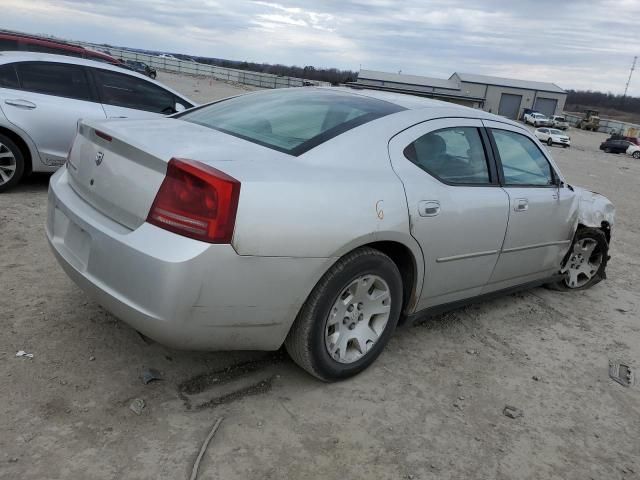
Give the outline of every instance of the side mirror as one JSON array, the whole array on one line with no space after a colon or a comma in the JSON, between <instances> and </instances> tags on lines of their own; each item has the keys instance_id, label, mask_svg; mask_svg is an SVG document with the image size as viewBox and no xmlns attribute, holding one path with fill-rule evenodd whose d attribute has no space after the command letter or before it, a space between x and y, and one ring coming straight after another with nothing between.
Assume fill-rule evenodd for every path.
<instances>
[{"instance_id":1,"label":"side mirror","mask_svg":"<svg viewBox=\"0 0 640 480\"><path fill-rule=\"evenodd\" d=\"M182 104L178 102L176 102L175 107L175 112L177 113L182 112L186 110L186 107Z\"/></svg>"}]
</instances>

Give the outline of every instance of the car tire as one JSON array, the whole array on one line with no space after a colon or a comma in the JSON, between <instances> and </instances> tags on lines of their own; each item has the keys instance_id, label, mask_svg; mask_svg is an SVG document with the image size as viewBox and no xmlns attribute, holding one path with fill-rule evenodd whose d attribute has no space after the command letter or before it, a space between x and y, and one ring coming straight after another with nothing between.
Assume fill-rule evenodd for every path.
<instances>
[{"instance_id":1,"label":"car tire","mask_svg":"<svg viewBox=\"0 0 640 480\"><path fill-rule=\"evenodd\" d=\"M567 269L567 275L563 280L546 285L547 287L557 291L583 290L592 287L601 281L606 278L606 267L609 257L608 252L609 246L605 235L602 230L595 228L581 228L576 233L571 246L565 257L561 270ZM574 254L579 253L580 249L576 249L576 245L586 241L592 243L595 247L586 262L592 262L599 256L599 263L590 276L585 273L581 275L581 281L572 285L571 266L579 264L580 260L574 260Z\"/></svg>"},{"instance_id":2,"label":"car tire","mask_svg":"<svg viewBox=\"0 0 640 480\"><path fill-rule=\"evenodd\" d=\"M610 153L612 152L610 148L609 147L605 147L604 150L605 153Z\"/></svg>"},{"instance_id":3,"label":"car tire","mask_svg":"<svg viewBox=\"0 0 640 480\"><path fill-rule=\"evenodd\" d=\"M640 151L637 151L632 154L632 157L636 159L640 159Z\"/></svg>"},{"instance_id":4,"label":"car tire","mask_svg":"<svg viewBox=\"0 0 640 480\"><path fill-rule=\"evenodd\" d=\"M15 186L19 182L23 175L25 170L25 161L23 153L11 139L4 135L0 134L0 155L3 155L0 159L0 193L7 191ZM4 155L9 154L9 156Z\"/></svg>"},{"instance_id":5,"label":"car tire","mask_svg":"<svg viewBox=\"0 0 640 480\"><path fill-rule=\"evenodd\" d=\"M149 76L150 78L155 80L157 76L158 75L154 72L151 72Z\"/></svg>"},{"instance_id":6,"label":"car tire","mask_svg":"<svg viewBox=\"0 0 640 480\"><path fill-rule=\"evenodd\" d=\"M553 141L551 137L549 138L548 138L547 142L546 142L548 146L551 146L549 147L553 146Z\"/></svg>"},{"instance_id":7,"label":"car tire","mask_svg":"<svg viewBox=\"0 0 640 480\"><path fill-rule=\"evenodd\" d=\"M285 347L294 362L311 374L325 382L348 378L361 372L374 362L384 348L396 327L402 309L403 293L402 278L396 265L388 256L373 248L363 247L351 252L336 262L321 279L310 294L293 324L285 341ZM361 332L375 332L379 326L376 339L370 344L368 339L365 347L355 347L361 342L353 339ZM387 306L388 315L383 326L385 313L374 315L367 319L358 314L361 309L365 314L368 310L381 308ZM368 302L378 302L371 297L372 288L378 288L384 292L378 299L388 294L379 305ZM363 292L356 289L368 286L368 281L371 286ZM362 303L352 304L360 299L368 303L366 307ZM344 344L344 350L340 347L332 350L338 344ZM336 357L344 354L343 361ZM348 352L352 357L346 358ZM353 291L359 292L352 296Z\"/></svg>"}]
</instances>

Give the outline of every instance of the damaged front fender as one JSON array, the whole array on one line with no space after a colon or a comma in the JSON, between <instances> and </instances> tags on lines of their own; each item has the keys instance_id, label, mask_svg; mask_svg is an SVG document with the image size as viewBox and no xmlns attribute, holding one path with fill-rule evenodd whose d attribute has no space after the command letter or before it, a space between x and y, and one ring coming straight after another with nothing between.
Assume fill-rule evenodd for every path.
<instances>
[{"instance_id":1,"label":"damaged front fender","mask_svg":"<svg viewBox=\"0 0 640 480\"><path fill-rule=\"evenodd\" d=\"M611 231L614 225L615 215L615 208L611 201L603 195L578 187L573 187L577 196L579 197L578 218L578 223L588 227L598 228L602 228L604 224Z\"/></svg>"}]
</instances>

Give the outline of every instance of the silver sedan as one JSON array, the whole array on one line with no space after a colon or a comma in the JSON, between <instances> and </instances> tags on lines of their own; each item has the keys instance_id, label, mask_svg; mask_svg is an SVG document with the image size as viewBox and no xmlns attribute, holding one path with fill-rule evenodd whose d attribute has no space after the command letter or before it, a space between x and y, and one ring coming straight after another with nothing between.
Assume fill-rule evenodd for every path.
<instances>
[{"instance_id":1,"label":"silver sedan","mask_svg":"<svg viewBox=\"0 0 640 480\"><path fill-rule=\"evenodd\" d=\"M307 371L324 380L345 378L364 370L380 354L399 321L407 321L481 297L545 283L563 290L585 289L604 279L615 209L605 197L570 185L534 136L518 124L484 112L428 99L363 90L301 88L250 93L157 120L81 121L65 168L56 173L50 183L47 235L55 256L68 274L87 294L138 331L167 345L187 349L277 349L284 343L292 358Z\"/></svg>"}]
</instances>

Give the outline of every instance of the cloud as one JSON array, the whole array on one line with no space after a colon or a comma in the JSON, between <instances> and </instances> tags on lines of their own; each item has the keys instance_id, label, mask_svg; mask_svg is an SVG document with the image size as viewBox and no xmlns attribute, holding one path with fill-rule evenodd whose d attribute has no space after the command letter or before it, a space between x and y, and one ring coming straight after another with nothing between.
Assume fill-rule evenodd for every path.
<instances>
[{"instance_id":1,"label":"cloud","mask_svg":"<svg viewBox=\"0 0 640 480\"><path fill-rule=\"evenodd\" d=\"M324 0L320 2L297 0L252 1L212 0L33 0L2 0L2 27L95 42L239 60L354 69L365 68L446 77L456 70L553 82L565 88L596 89L620 93L624 88L633 56L637 53L637 20L640 16L640 3L636 0L603 0L588 3L576 0L523 0L409 0L401 2L390 0ZM632 79L630 94L640 95L640 77Z\"/></svg>"}]
</instances>

